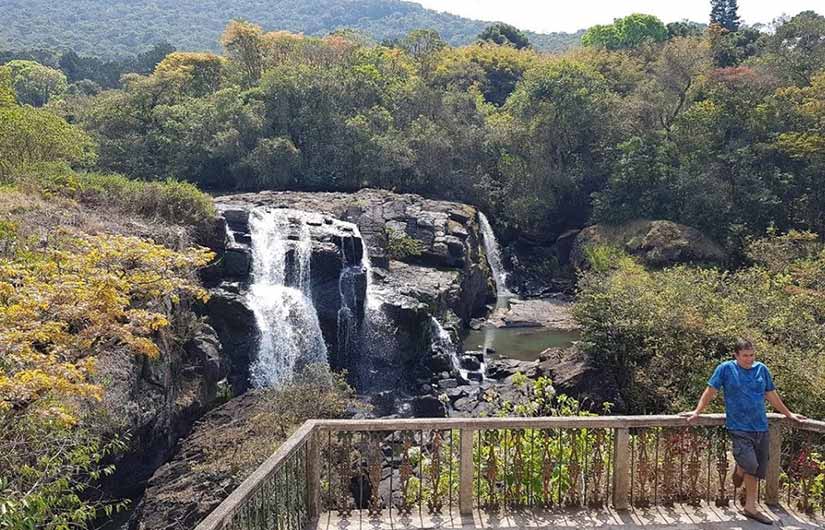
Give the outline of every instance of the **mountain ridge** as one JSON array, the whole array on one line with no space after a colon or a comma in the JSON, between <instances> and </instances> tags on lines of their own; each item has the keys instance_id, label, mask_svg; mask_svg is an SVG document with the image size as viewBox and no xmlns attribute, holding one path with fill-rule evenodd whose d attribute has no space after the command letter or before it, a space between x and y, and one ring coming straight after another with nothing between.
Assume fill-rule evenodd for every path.
<instances>
[{"instance_id":1,"label":"mountain ridge","mask_svg":"<svg viewBox=\"0 0 825 530\"><path fill-rule=\"evenodd\" d=\"M0 19L7 22L0 27L0 48L13 49L49 48L72 49L81 54L109 58L135 54L145 51L157 42L167 41L179 49L194 51L219 51L218 38L229 20L240 18L259 24L266 30L285 30L313 35L323 35L344 28L359 30L377 41L399 38L411 30L423 28L436 30L451 45L460 45L472 42L481 31L494 22L475 20L426 8L416 3L399 0L240 0L229 3L218 0L80 0L69 2L38 0L8 0L0 5ZM538 50L558 52L577 46L584 30L574 33L557 33L543 34L525 32Z\"/></svg>"}]
</instances>

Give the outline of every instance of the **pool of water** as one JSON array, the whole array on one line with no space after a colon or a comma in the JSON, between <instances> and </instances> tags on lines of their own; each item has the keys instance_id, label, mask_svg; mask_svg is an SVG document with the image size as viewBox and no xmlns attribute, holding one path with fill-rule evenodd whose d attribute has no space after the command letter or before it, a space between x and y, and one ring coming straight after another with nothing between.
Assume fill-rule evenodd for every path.
<instances>
[{"instance_id":1,"label":"pool of water","mask_svg":"<svg viewBox=\"0 0 825 530\"><path fill-rule=\"evenodd\" d=\"M464 351L481 350L486 346L494 349L497 353L488 355L489 359L497 359L506 358L522 360L535 360L541 352L550 347L568 347L581 338L577 331L564 331L545 328L486 328L478 330L471 330L463 343Z\"/></svg>"}]
</instances>

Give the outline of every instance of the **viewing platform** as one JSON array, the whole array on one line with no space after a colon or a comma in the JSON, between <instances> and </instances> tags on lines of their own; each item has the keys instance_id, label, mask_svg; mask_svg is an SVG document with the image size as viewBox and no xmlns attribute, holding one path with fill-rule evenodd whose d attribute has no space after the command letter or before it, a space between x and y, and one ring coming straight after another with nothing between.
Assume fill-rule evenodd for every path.
<instances>
[{"instance_id":1,"label":"viewing platform","mask_svg":"<svg viewBox=\"0 0 825 530\"><path fill-rule=\"evenodd\" d=\"M705 415L692 427L681 416L579 416L575 417L352 420L316 420L306 422L198 526L196 530L335 530L454 529L579 528L720 529L767 528L742 516L737 509L742 489L736 490L731 481L733 458L722 415ZM759 501L763 511L775 518L777 527L792 529L825 528L825 422L809 420L798 425L772 413L769 417L771 454L767 480L760 482Z\"/></svg>"}]
</instances>

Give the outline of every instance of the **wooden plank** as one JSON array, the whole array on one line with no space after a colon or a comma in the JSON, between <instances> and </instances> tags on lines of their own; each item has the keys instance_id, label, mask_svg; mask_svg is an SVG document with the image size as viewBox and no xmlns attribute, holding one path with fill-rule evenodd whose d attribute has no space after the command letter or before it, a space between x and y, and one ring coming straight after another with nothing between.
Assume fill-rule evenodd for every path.
<instances>
[{"instance_id":1,"label":"wooden plank","mask_svg":"<svg viewBox=\"0 0 825 530\"><path fill-rule=\"evenodd\" d=\"M780 487L781 459L782 443L782 435L783 423L780 421L771 421L769 425L769 449L770 457L766 473L765 492L765 502L769 505L779 505Z\"/></svg>"},{"instance_id":2,"label":"wooden plank","mask_svg":"<svg viewBox=\"0 0 825 530\"><path fill-rule=\"evenodd\" d=\"M470 515L473 511L473 437L474 431L467 429L460 429L460 456L459 479L459 510L462 515Z\"/></svg>"},{"instance_id":3,"label":"wooden plank","mask_svg":"<svg viewBox=\"0 0 825 530\"><path fill-rule=\"evenodd\" d=\"M616 510L628 510L630 506L629 500L631 475L629 437L629 428L617 428L614 432L613 473L613 505Z\"/></svg>"},{"instance_id":4,"label":"wooden plank","mask_svg":"<svg viewBox=\"0 0 825 530\"><path fill-rule=\"evenodd\" d=\"M281 468L285 461L303 446L309 436L316 428L315 421L311 420L306 422L296 431L263 463L213 511L197 526L195 530L220 530L228 523L234 512L248 499L256 492L260 484L272 476Z\"/></svg>"}]
</instances>

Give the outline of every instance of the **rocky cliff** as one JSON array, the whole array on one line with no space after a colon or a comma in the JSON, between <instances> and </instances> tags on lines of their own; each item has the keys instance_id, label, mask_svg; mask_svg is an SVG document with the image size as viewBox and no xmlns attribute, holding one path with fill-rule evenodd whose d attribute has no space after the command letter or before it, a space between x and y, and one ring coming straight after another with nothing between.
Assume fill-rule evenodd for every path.
<instances>
[{"instance_id":1,"label":"rocky cliff","mask_svg":"<svg viewBox=\"0 0 825 530\"><path fill-rule=\"evenodd\" d=\"M333 193L268 192L222 196L215 201L230 235L222 249L219 270L210 271L212 297L206 312L219 335L231 367L230 376L235 393L245 391L250 361L254 358L258 334L244 295L252 279L252 241L249 226L249 213L258 207L300 212L311 233L311 293L333 366L349 370L360 390L414 388L432 378L431 317L459 328L484 311L494 294L480 235L476 209L467 205L375 190L363 190L353 194ZM340 343L338 313L342 303L339 285L342 269L360 262L365 251L371 265L371 292L367 294L367 278L355 281L355 297L359 312L370 296L371 321L363 323L361 351L353 357Z\"/></svg>"}]
</instances>

